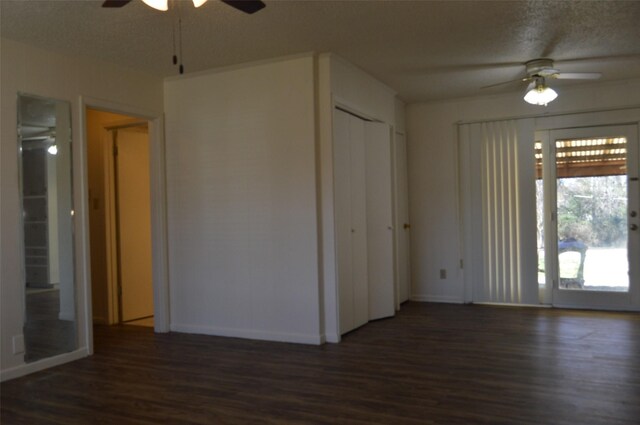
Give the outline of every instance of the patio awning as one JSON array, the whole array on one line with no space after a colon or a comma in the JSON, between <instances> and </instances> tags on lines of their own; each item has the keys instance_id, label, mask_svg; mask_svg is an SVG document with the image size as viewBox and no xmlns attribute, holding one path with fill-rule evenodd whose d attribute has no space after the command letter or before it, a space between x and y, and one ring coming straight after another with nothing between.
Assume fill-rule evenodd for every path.
<instances>
[{"instance_id":1,"label":"patio awning","mask_svg":"<svg viewBox=\"0 0 640 425\"><path fill-rule=\"evenodd\" d=\"M557 178L620 175L626 174L626 165L627 145L626 138L619 137L605 138L562 140L556 140L556 154ZM542 142L535 142L536 178L542 177Z\"/></svg>"}]
</instances>

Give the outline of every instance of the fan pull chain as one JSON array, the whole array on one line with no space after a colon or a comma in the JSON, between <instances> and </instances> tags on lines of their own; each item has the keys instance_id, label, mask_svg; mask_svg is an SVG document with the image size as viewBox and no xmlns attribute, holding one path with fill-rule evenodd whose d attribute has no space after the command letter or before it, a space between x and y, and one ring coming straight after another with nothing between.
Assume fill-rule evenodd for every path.
<instances>
[{"instance_id":1,"label":"fan pull chain","mask_svg":"<svg viewBox=\"0 0 640 425\"><path fill-rule=\"evenodd\" d=\"M176 52L176 46L175 21L173 21L172 26L172 33L173 51L173 55L172 59L173 65L177 65L178 61L177 55Z\"/></svg>"},{"instance_id":2,"label":"fan pull chain","mask_svg":"<svg viewBox=\"0 0 640 425\"><path fill-rule=\"evenodd\" d=\"M182 74L184 73L184 68L182 62L183 58L182 45L182 30L181 19L180 17L178 21L179 29L179 52L180 62L179 69L179 73Z\"/></svg>"}]
</instances>

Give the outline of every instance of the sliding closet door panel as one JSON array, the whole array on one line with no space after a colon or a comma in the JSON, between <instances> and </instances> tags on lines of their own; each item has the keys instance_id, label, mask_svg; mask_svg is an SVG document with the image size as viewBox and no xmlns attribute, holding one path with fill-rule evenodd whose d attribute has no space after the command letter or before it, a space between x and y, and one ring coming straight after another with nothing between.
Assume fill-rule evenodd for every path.
<instances>
[{"instance_id":1,"label":"sliding closet door panel","mask_svg":"<svg viewBox=\"0 0 640 425\"><path fill-rule=\"evenodd\" d=\"M370 289L368 281L368 253L367 246L368 240L366 174L366 147L365 121L350 115L350 137L351 193L352 251L354 302L354 328L361 326L368 322L370 318L369 309L369 295Z\"/></svg>"},{"instance_id":2,"label":"sliding closet door panel","mask_svg":"<svg viewBox=\"0 0 640 425\"><path fill-rule=\"evenodd\" d=\"M350 153L351 147L349 135L350 116L343 112L336 110L334 116L334 144L333 148L334 174L335 223L336 229L336 253L338 288L340 334L353 330L354 316L353 311L354 299L352 279L351 236L351 197L350 182L351 178Z\"/></svg>"},{"instance_id":3,"label":"sliding closet door panel","mask_svg":"<svg viewBox=\"0 0 640 425\"><path fill-rule=\"evenodd\" d=\"M390 127L386 124L380 123L366 122L366 199L367 221L367 243L369 286L369 320L393 316L395 312L394 294L395 284L394 240L393 223L393 207L391 137Z\"/></svg>"}]
</instances>

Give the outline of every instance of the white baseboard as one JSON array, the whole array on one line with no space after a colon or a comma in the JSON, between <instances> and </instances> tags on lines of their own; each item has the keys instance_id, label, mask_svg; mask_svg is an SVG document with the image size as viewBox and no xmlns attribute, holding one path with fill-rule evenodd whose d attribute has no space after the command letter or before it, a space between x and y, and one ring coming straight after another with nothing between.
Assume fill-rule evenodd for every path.
<instances>
[{"instance_id":1,"label":"white baseboard","mask_svg":"<svg viewBox=\"0 0 640 425\"><path fill-rule=\"evenodd\" d=\"M423 302L431 302L446 303L463 304L464 302L462 298L450 296L434 295L430 295L412 294L410 297L410 301Z\"/></svg>"},{"instance_id":2,"label":"white baseboard","mask_svg":"<svg viewBox=\"0 0 640 425\"><path fill-rule=\"evenodd\" d=\"M89 354L88 349L86 347L67 353L66 353L44 359L31 363L27 363L11 368L0 371L0 382L3 382L7 380L13 379L33 373L56 366L71 362L88 356Z\"/></svg>"},{"instance_id":3,"label":"white baseboard","mask_svg":"<svg viewBox=\"0 0 640 425\"><path fill-rule=\"evenodd\" d=\"M328 333L323 336L324 342L333 343L339 343L341 340L341 336L335 333Z\"/></svg>"},{"instance_id":4,"label":"white baseboard","mask_svg":"<svg viewBox=\"0 0 640 425\"><path fill-rule=\"evenodd\" d=\"M319 345L323 344L323 338L321 334L310 334L284 333L245 329L225 328L179 324L171 324L171 331L178 332L200 334L216 336L231 337L271 341Z\"/></svg>"}]
</instances>

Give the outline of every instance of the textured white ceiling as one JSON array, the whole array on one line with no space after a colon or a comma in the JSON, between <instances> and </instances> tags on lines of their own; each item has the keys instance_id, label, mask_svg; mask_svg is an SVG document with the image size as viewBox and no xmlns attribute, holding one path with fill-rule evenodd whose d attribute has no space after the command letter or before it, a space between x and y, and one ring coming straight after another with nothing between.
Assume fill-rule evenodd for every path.
<instances>
[{"instance_id":1,"label":"textured white ceiling","mask_svg":"<svg viewBox=\"0 0 640 425\"><path fill-rule=\"evenodd\" d=\"M183 62L187 73L246 62L311 51L336 53L365 70L397 91L404 100L412 102L519 90L518 84L481 90L480 87L525 76L523 62L540 57L552 57L560 71L603 72L603 81L640 77L640 1L284 1L264 0L268 7L253 15L246 15L216 0L211 0L196 10L188 1L174 1L169 12L157 12L137 0L120 9L103 9L100 1L34 0L0 0L1 36L52 50L98 58L162 76L178 75L177 68L172 65L172 28L180 13L183 27ZM554 81L556 85L589 84L583 81Z\"/></svg>"}]
</instances>

